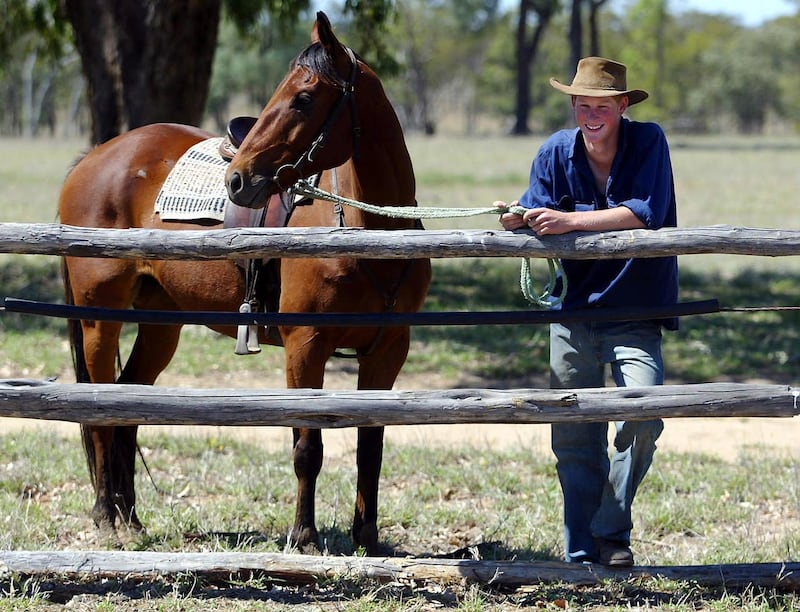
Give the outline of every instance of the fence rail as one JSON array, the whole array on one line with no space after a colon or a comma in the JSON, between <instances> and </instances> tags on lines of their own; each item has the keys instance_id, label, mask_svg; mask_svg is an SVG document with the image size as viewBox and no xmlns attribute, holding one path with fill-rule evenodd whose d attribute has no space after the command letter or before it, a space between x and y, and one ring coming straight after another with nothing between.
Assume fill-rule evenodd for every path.
<instances>
[{"instance_id":1,"label":"fence rail","mask_svg":"<svg viewBox=\"0 0 800 612\"><path fill-rule=\"evenodd\" d=\"M564 582L580 585L595 585L611 579L655 579L685 581L704 586L724 585L728 588L765 587L786 591L800 590L800 563L723 564L700 566L641 566L633 568L613 569L597 565L539 561L533 562L422 558L304 556L295 554L219 552L183 553L104 551L75 552L71 551L0 551L0 568L23 575L48 575L108 578L194 574L225 581L239 575L264 577L285 584L307 584L340 578L356 581L373 580L381 583L394 582L408 584L449 584L478 583L507 588L539 583Z\"/></svg>"},{"instance_id":2,"label":"fence rail","mask_svg":"<svg viewBox=\"0 0 800 612\"><path fill-rule=\"evenodd\" d=\"M0 416L67 421L97 425L173 425L274 426L325 428L427 424L504 423L524 424L646 419L676 417L792 417L800 413L798 402L800 390L782 385L754 385L727 383L567 390L531 389L496 390L482 389L460 389L429 391L333 391L306 389L259 390L174 388L124 384L65 384L0 381Z\"/></svg>"},{"instance_id":3,"label":"fence rail","mask_svg":"<svg viewBox=\"0 0 800 612\"><path fill-rule=\"evenodd\" d=\"M537 237L531 231L479 230L366 230L355 228L248 228L176 231L170 230L81 228L68 225L0 223L0 253L61 255L112 258L185 259L238 259L244 257L294 258L303 257L338 257L342 256L405 259L412 257L448 258L469 257L510 257L596 259L719 253L761 256L800 256L800 230L742 228L725 225L690 228L666 228L659 230L631 230L597 233L577 232L556 236Z\"/></svg>"},{"instance_id":4,"label":"fence rail","mask_svg":"<svg viewBox=\"0 0 800 612\"><path fill-rule=\"evenodd\" d=\"M798 389L787 386L720 383L631 388L545 390L537 389L493 390L457 389L442 391L368 391L192 389L134 385L67 385L34 381L0 381L0 416L79 422L97 425L161 424L168 425L272 425L321 428L423 424L492 423L543 423L689 417L793 417L799 414ZM528 231L410 230L389 232L343 228L264 229L248 228L196 231L82 229L65 225L0 223L0 253L38 254L115 258L184 259L239 259L243 257L340 257L408 258L507 257L594 259L700 254L732 254L776 257L800 255L800 231L719 226L537 236ZM800 563L714 565L679 567L642 567L618 571L600 567L543 562L308 557L262 553L201 553L0 551L0 570L28 574L150 575L187 572L228 577L238 572L257 573L288 582L313 582L332 577L444 582L465 580L497 585L516 585L555 581L590 584L612 577L653 576L706 584L743 587L750 585L800 591Z\"/></svg>"}]
</instances>

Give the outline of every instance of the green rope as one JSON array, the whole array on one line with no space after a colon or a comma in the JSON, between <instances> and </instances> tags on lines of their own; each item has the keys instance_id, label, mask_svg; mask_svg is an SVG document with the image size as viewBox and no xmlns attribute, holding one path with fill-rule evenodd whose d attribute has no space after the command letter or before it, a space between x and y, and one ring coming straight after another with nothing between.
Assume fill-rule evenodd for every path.
<instances>
[{"instance_id":1,"label":"green rope","mask_svg":"<svg viewBox=\"0 0 800 612\"><path fill-rule=\"evenodd\" d=\"M508 212L523 214L526 209L520 206L469 208L393 206L378 206L343 197L326 191L314 186L302 178L292 189L295 194L353 207L366 212L394 218L402 218L420 220L478 216L485 214L501 214ZM529 258L523 258L520 273L520 286L523 297L534 307L553 309L561 304L567 288L567 279L560 260L548 258L549 280L541 292L535 290ZM559 273L562 279L563 287L560 298L552 295Z\"/></svg>"}]
</instances>

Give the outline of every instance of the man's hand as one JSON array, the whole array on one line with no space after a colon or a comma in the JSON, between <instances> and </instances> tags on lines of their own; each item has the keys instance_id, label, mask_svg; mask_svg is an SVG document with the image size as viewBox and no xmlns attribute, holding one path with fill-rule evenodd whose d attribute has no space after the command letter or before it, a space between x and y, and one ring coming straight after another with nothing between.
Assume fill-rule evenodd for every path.
<instances>
[{"instance_id":1,"label":"man's hand","mask_svg":"<svg viewBox=\"0 0 800 612\"><path fill-rule=\"evenodd\" d=\"M507 208L513 207L519 205L519 201L515 199L510 205L502 201L494 201L492 205L503 211L500 213L499 222L506 230L513 230L522 228L526 226L521 215L510 212L505 212Z\"/></svg>"},{"instance_id":2,"label":"man's hand","mask_svg":"<svg viewBox=\"0 0 800 612\"><path fill-rule=\"evenodd\" d=\"M538 235L556 235L566 233L575 229L571 221L575 213L568 213L548 208L533 208L525 212L521 219L524 225L526 225Z\"/></svg>"}]
</instances>

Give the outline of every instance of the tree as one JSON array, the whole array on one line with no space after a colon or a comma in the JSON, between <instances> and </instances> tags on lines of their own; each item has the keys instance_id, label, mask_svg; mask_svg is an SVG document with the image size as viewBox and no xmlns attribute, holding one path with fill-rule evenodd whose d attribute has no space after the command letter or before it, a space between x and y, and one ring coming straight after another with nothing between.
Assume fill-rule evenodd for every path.
<instances>
[{"instance_id":1,"label":"tree","mask_svg":"<svg viewBox=\"0 0 800 612\"><path fill-rule=\"evenodd\" d=\"M62 0L65 17L72 26L87 81L92 115L92 142L103 142L127 129L158 121L170 121L197 125L201 122L207 97L223 3L227 15L243 30L267 18L278 29L288 29L309 6L309 0L172 0L168 2L152 2L145 0ZM345 10L354 14L361 33L375 41L392 7L392 0L348 0Z\"/></svg>"},{"instance_id":2,"label":"tree","mask_svg":"<svg viewBox=\"0 0 800 612\"><path fill-rule=\"evenodd\" d=\"M66 17L73 27L76 47L80 55L87 83L92 119L92 142L104 142L125 130L153 122L164 121L198 124L201 120L210 76L222 0L211 0L201 3L184 0L160 3L148 3L137 0L120 0L116 2L101 0L64 0L63 5Z\"/></svg>"},{"instance_id":3,"label":"tree","mask_svg":"<svg viewBox=\"0 0 800 612\"><path fill-rule=\"evenodd\" d=\"M400 75L402 82L389 85L395 101L399 106L406 126L432 134L436 128L436 107L441 111L442 99L457 100L458 110L465 111L467 133L472 129L471 119L477 105L476 94L478 80L493 31L498 22L499 0L439 0L434 2L419 0L397 0L398 16L391 34L400 63Z\"/></svg>"},{"instance_id":4,"label":"tree","mask_svg":"<svg viewBox=\"0 0 800 612\"><path fill-rule=\"evenodd\" d=\"M53 126L53 92L60 69L59 61L65 54L70 41L62 22L54 18L55 0L4 0L0 5L0 20L4 26L0 32L0 96L2 108L0 125L6 133L21 133L27 136L35 135L43 120Z\"/></svg>"},{"instance_id":5,"label":"tree","mask_svg":"<svg viewBox=\"0 0 800 612\"><path fill-rule=\"evenodd\" d=\"M646 112L654 113L657 108L663 113L664 109L669 107L671 102L666 94L669 89L665 48L668 41L668 30L672 21L667 9L668 0L636 0L630 7L626 16L628 27L625 33L626 45L622 50L618 59L627 65L630 74L635 75L637 85L651 94L652 104L648 104ZM664 117L654 116L658 121Z\"/></svg>"},{"instance_id":6,"label":"tree","mask_svg":"<svg viewBox=\"0 0 800 612\"><path fill-rule=\"evenodd\" d=\"M773 50L781 44L773 38L775 30L765 32L744 31L740 36L728 41L721 41L704 56L704 63L709 75L704 84L707 99L714 107L728 112L734 117L738 130L743 133L762 133L769 110L780 110L780 92L779 87L781 71L773 60Z\"/></svg>"},{"instance_id":7,"label":"tree","mask_svg":"<svg viewBox=\"0 0 800 612\"><path fill-rule=\"evenodd\" d=\"M551 21L560 9L560 0L521 0L518 17L516 33L516 89L515 120L511 131L512 135L525 135L530 133L528 118L530 107L532 68L542 37Z\"/></svg>"},{"instance_id":8,"label":"tree","mask_svg":"<svg viewBox=\"0 0 800 612\"><path fill-rule=\"evenodd\" d=\"M600 37L599 18L600 10L607 0L589 0L590 9L589 14L589 30L590 32L589 51L588 55L593 56L598 56L602 55L601 50Z\"/></svg>"},{"instance_id":9,"label":"tree","mask_svg":"<svg viewBox=\"0 0 800 612\"><path fill-rule=\"evenodd\" d=\"M568 71L570 77L574 76L578 62L583 56L583 29L582 10L583 0L572 0L571 4L570 19L570 23L568 31L568 36L570 51L570 55Z\"/></svg>"}]
</instances>

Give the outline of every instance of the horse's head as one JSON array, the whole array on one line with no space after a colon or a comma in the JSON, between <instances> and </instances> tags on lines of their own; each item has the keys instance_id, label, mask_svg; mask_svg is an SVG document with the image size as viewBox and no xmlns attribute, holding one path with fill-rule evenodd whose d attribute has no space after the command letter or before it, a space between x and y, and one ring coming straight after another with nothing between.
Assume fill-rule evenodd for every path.
<instances>
[{"instance_id":1,"label":"horse's head","mask_svg":"<svg viewBox=\"0 0 800 612\"><path fill-rule=\"evenodd\" d=\"M351 50L342 45L333 33L330 23L324 13L318 12L312 36L312 43L293 61L287 74L276 90L238 150L227 171L226 181L229 197L238 205L253 208L264 207L271 195L289 188L299 179L342 164L352 156L359 132L355 99L356 81L366 74L375 75L359 62Z\"/></svg>"}]
</instances>

